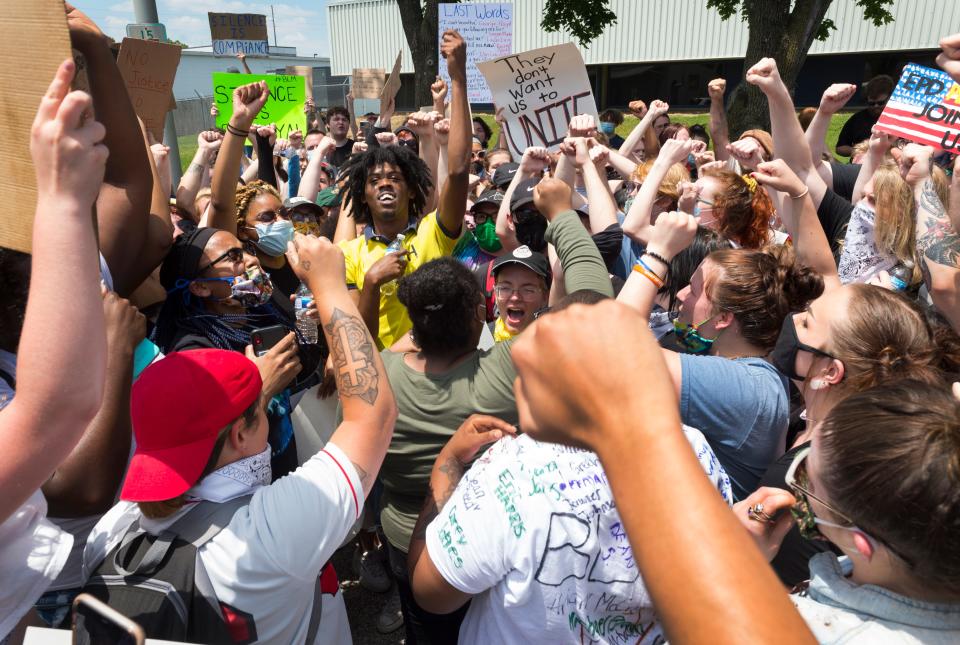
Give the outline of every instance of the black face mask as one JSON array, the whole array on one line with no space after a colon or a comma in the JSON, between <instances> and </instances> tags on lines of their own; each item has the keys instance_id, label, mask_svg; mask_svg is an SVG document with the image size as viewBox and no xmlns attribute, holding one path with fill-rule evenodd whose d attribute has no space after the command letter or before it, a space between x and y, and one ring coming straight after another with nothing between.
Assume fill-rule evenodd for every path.
<instances>
[{"instance_id":1,"label":"black face mask","mask_svg":"<svg viewBox=\"0 0 960 645\"><path fill-rule=\"evenodd\" d=\"M398 145L404 146L416 154L420 153L419 152L419 145L417 139L408 139L404 140L399 140Z\"/></svg>"},{"instance_id":2,"label":"black face mask","mask_svg":"<svg viewBox=\"0 0 960 645\"><path fill-rule=\"evenodd\" d=\"M517 238L521 245L525 245L535 252L544 253L547 245L545 239L545 234L548 223L544 217L538 213L524 213L523 215L514 218L514 222Z\"/></svg>"},{"instance_id":3,"label":"black face mask","mask_svg":"<svg viewBox=\"0 0 960 645\"><path fill-rule=\"evenodd\" d=\"M774 348L770 354L770 360L776 369L789 378L796 381L804 381L806 377L799 375L796 371L796 360L798 352L805 351L816 355L836 359L831 354L800 342L798 337L792 313L785 318L778 338Z\"/></svg>"}]
</instances>

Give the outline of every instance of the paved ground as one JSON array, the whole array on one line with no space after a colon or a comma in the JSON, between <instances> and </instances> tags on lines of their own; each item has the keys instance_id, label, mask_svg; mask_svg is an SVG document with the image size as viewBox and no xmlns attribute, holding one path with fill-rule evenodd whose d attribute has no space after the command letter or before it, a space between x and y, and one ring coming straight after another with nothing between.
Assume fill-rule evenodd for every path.
<instances>
[{"instance_id":1,"label":"paved ground","mask_svg":"<svg viewBox=\"0 0 960 645\"><path fill-rule=\"evenodd\" d=\"M361 587L352 567L353 542L334 553L333 561L342 589L355 645L398 645L402 640L404 632L402 627L390 634L382 635L376 629L377 616L390 595L369 592Z\"/></svg>"}]
</instances>

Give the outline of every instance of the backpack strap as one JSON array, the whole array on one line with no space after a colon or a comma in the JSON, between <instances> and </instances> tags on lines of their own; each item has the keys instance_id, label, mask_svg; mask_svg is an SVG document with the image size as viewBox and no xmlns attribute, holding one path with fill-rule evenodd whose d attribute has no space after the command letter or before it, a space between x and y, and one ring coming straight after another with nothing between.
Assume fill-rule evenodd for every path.
<instances>
[{"instance_id":1,"label":"backpack strap","mask_svg":"<svg viewBox=\"0 0 960 645\"><path fill-rule=\"evenodd\" d=\"M139 575L150 576L156 572L168 553L175 538L191 543L198 549L225 528L238 510L249 504L251 496L243 496L224 503L201 501L165 530L158 535L139 562L131 564L132 568L125 567L120 561L128 546L135 540L145 535L141 529L139 520L133 524L121 541L120 546L114 553L113 563L118 573L125 576Z\"/></svg>"}]
</instances>

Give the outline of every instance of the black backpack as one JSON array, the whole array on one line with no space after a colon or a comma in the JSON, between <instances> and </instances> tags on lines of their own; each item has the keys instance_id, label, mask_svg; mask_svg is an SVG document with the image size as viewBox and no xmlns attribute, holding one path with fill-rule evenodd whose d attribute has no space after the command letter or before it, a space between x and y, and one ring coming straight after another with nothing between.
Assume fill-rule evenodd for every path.
<instances>
[{"instance_id":1,"label":"black backpack","mask_svg":"<svg viewBox=\"0 0 960 645\"><path fill-rule=\"evenodd\" d=\"M201 502L159 535L153 536L141 530L138 522L134 522L118 545L96 567L83 589L139 624L148 638L226 645L252 643L258 640L255 623L252 616L218 601L199 555L199 549L228 525L237 511L249 504L251 497L245 496L225 503ZM318 629L321 615L319 579L306 642L313 643Z\"/></svg>"}]
</instances>

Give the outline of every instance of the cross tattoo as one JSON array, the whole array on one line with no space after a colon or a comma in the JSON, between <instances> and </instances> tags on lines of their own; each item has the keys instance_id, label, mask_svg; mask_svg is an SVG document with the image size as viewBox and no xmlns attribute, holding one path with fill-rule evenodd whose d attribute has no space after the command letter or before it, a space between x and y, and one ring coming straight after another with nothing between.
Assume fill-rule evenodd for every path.
<instances>
[{"instance_id":1,"label":"cross tattoo","mask_svg":"<svg viewBox=\"0 0 960 645\"><path fill-rule=\"evenodd\" d=\"M340 366L338 375L342 378L349 378L351 386L356 386L360 384L359 372L367 368L368 364L366 357L362 355L358 357L354 354L353 349L350 343L349 331L345 326L341 326L338 330L338 336L345 355L346 363Z\"/></svg>"}]
</instances>

